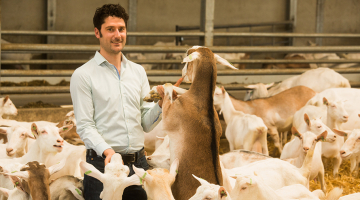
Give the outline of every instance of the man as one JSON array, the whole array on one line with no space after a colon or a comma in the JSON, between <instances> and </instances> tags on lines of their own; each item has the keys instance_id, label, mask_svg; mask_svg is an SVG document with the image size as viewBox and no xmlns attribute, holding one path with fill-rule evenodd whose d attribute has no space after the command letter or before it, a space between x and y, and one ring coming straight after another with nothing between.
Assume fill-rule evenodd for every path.
<instances>
[{"instance_id":1,"label":"man","mask_svg":"<svg viewBox=\"0 0 360 200\"><path fill-rule=\"evenodd\" d=\"M126 27L128 18L128 15L123 7L118 4L106 4L96 10L93 20L95 35L100 40L100 51L96 52L94 58L75 70L71 78L70 90L77 124L77 131L87 148L86 161L104 173L104 166L109 163L113 154L120 153L122 156L124 164L129 166L130 171L130 175L134 174L132 165L148 170L148 165L144 153L144 131L148 132L153 128L154 124L159 118L161 111L162 100L155 104L145 103L142 99L149 93L150 89L147 77L143 67L128 60L121 52L125 45L127 33ZM94 178L84 175L84 196L86 200L98 200L103 187L102 183ZM133 199L140 200L147 199L146 193L141 186L130 186L125 189L123 196L123 200Z\"/></svg>"}]
</instances>

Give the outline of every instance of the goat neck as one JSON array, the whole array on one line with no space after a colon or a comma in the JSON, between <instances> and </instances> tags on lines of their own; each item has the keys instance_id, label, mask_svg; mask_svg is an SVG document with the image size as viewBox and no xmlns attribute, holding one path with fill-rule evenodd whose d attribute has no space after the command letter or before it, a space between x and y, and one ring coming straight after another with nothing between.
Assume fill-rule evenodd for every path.
<instances>
[{"instance_id":1,"label":"goat neck","mask_svg":"<svg viewBox=\"0 0 360 200\"><path fill-rule=\"evenodd\" d=\"M223 102L221 106L221 111L224 117L226 124L228 124L233 118L234 115L239 114L243 114L240 112L235 110L235 108L232 103L229 95L226 91L225 93L225 97Z\"/></svg>"},{"instance_id":2,"label":"goat neck","mask_svg":"<svg viewBox=\"0 0 360 200\"><path fill-rule=\"evenodd\" d=\"M197 49L193 49L189 50L188 54L190 54L195 51L199 52L201 56L201 59L196 60L194 64L197 66L195 67L194 68L195 72L194 73L195 77L193 77L193 81L191 85L189 90L192 94L193 95L197 96L197 98L205 100L211 99L211 101L213 100L213 96L216 85L217 71L214 55L209 48L199 48ZM209 105L212 105L212 101L211 104Z\"/></svg>"}]
</instances>

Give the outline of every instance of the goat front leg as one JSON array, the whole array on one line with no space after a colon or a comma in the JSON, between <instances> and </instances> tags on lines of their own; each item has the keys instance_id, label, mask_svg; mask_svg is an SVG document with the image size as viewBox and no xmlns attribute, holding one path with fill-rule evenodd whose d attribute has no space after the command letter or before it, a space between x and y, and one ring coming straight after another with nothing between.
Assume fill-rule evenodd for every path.
<instances>
[{"instance_id":1,"label":"goat front leg","mask_svg":"<svg viewBox=\"0 0 360 200\"><path fill-rule=\"evenodd\" d=\"M166 99L170 100L171 105L173 102L173 87L171 83L167 83L165 84L164 85L164 99Z\"/></svg>"},{"instance_id":2,"label":"goat front leg","mask_svg":"<svg viewBox=\"0 0 360 200\"><path fill-rule=\"evenodd\" d=\"M342 161L342 157L341 159L340 154L336 154L338 155L333 159L334 161L334 163L333 174L334 177L335 179L337 174Z\"/></svg>"},{"instance_id":3,"label":"goat front leg","mask_svg":"<svg viewBox=\"0 0 360 200\"><path fill-rule=\"evenodd\" d=\"M280 143L279 133L278 132L276 127L268 127L268 132L272 139L274 143L274 145L278 150L281 155L282 152L282 147Z\"/></svg>"}]
</instances>

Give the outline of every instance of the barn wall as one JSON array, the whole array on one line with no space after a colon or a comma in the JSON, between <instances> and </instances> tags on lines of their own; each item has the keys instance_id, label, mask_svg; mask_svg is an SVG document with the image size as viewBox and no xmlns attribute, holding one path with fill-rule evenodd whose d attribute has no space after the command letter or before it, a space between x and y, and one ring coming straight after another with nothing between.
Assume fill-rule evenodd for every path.
<instances>
[{"instance_id":1,"label":"barn wall","mask_svg":"<svg viewBox=\"0 0 360 200\"><path fill-rule=\"evenodd\" d=\"M137 31L175 31L175 25L188 26L192 26L199 25L200 19L200 1L188 0L138 0ZM289 5L289 0L274 0L270 1L256 0L215 0L215 25L219 25L243 23L255 23L264 22L283 21L288 19L288 14L287 9ZM46 30L46 4L47 0L10 0L12 1L1 1L2 11L2 30ZM55 29L61 31L93 31L92 19L95 9L105 3L119 3L128 9L128 0L109 0L105 1L95 0L57 0L56 23ZM325 0L324 23L323 29L325 33L359 33L360 21L360 1L356 0L350 0L346 1L338 0ZM298 0L297 11L297 26L295 32L302 33L311 33L315 32L316 9L316 0ZM64 37L56 36L56 43L63 44L98 44L96 37ZM3 38L16 43L46 43L46 36L8 36L4 35ZM250 45L250 38L242 38L233 37L229 38L216 38L213 45ZM360 39L323 39L323 45L359 45ZM160 40L167 42L173 41L174 37L137 37L137 45L150 45ZM59 55L55 55L55 58L80 59L87 59L94 54L63 54ZM253 38L253 45L272 45L272 39L265 38ZM185 38L184 44L193 45L200 43L198 38ZM295 45L304 46L309 39L300 38L295 40ZM271 32L271 27L264 28L253 28L252 32ZM240 32L248 32L249 28L229 29L229 31ZM263 58L267 54L253 54L252 58ZM73 68L77 66L57 66L61 68ZM284 31L284 27L280 27L275 30L280 32ZM274 57L281 57L282 55L268 54ZM227 31L224 29L218 29L215 31ZM275 42L281 40L276 38Z\"/></svg>"}]
</instances>

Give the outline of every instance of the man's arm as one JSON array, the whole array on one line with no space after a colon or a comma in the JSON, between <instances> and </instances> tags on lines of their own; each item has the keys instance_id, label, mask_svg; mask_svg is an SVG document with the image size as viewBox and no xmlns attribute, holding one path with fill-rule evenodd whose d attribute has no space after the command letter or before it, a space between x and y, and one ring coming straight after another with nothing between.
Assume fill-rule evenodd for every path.
<instances>
[{"instance_id":1,"label":"man's arm","mask_svg":"<svg viewBox=\"0 0 360 200\"><path fill-rule=\"evenodd\" d=\"M100 157L106 149L111 149L111 147L109 146L98 132L96 126L94 119L94 106L92 98L91 83L88 76L76 70L71 78L70 85L70 91L73 104L75 117L77 122L77 132L88 148L95 150Z\"/></svg>"},{"instance_id":2,"label":"man's arm","mask_svg":"<svg viewBox=\"0 0 360 200\"><path fill-rule=\"evenodd\" d=\"M154 126L157 121L158 123L158 120L161 120L160 117L161 112L162 114L162 110L158 103L151 103L143 101L143 98L150 92L150 88L148 80L146 75L145 70L143 71L142 86L140 103L141 117L141 124L145 132L149 132L156 126Z\"/></svg>"}]
</instances>

